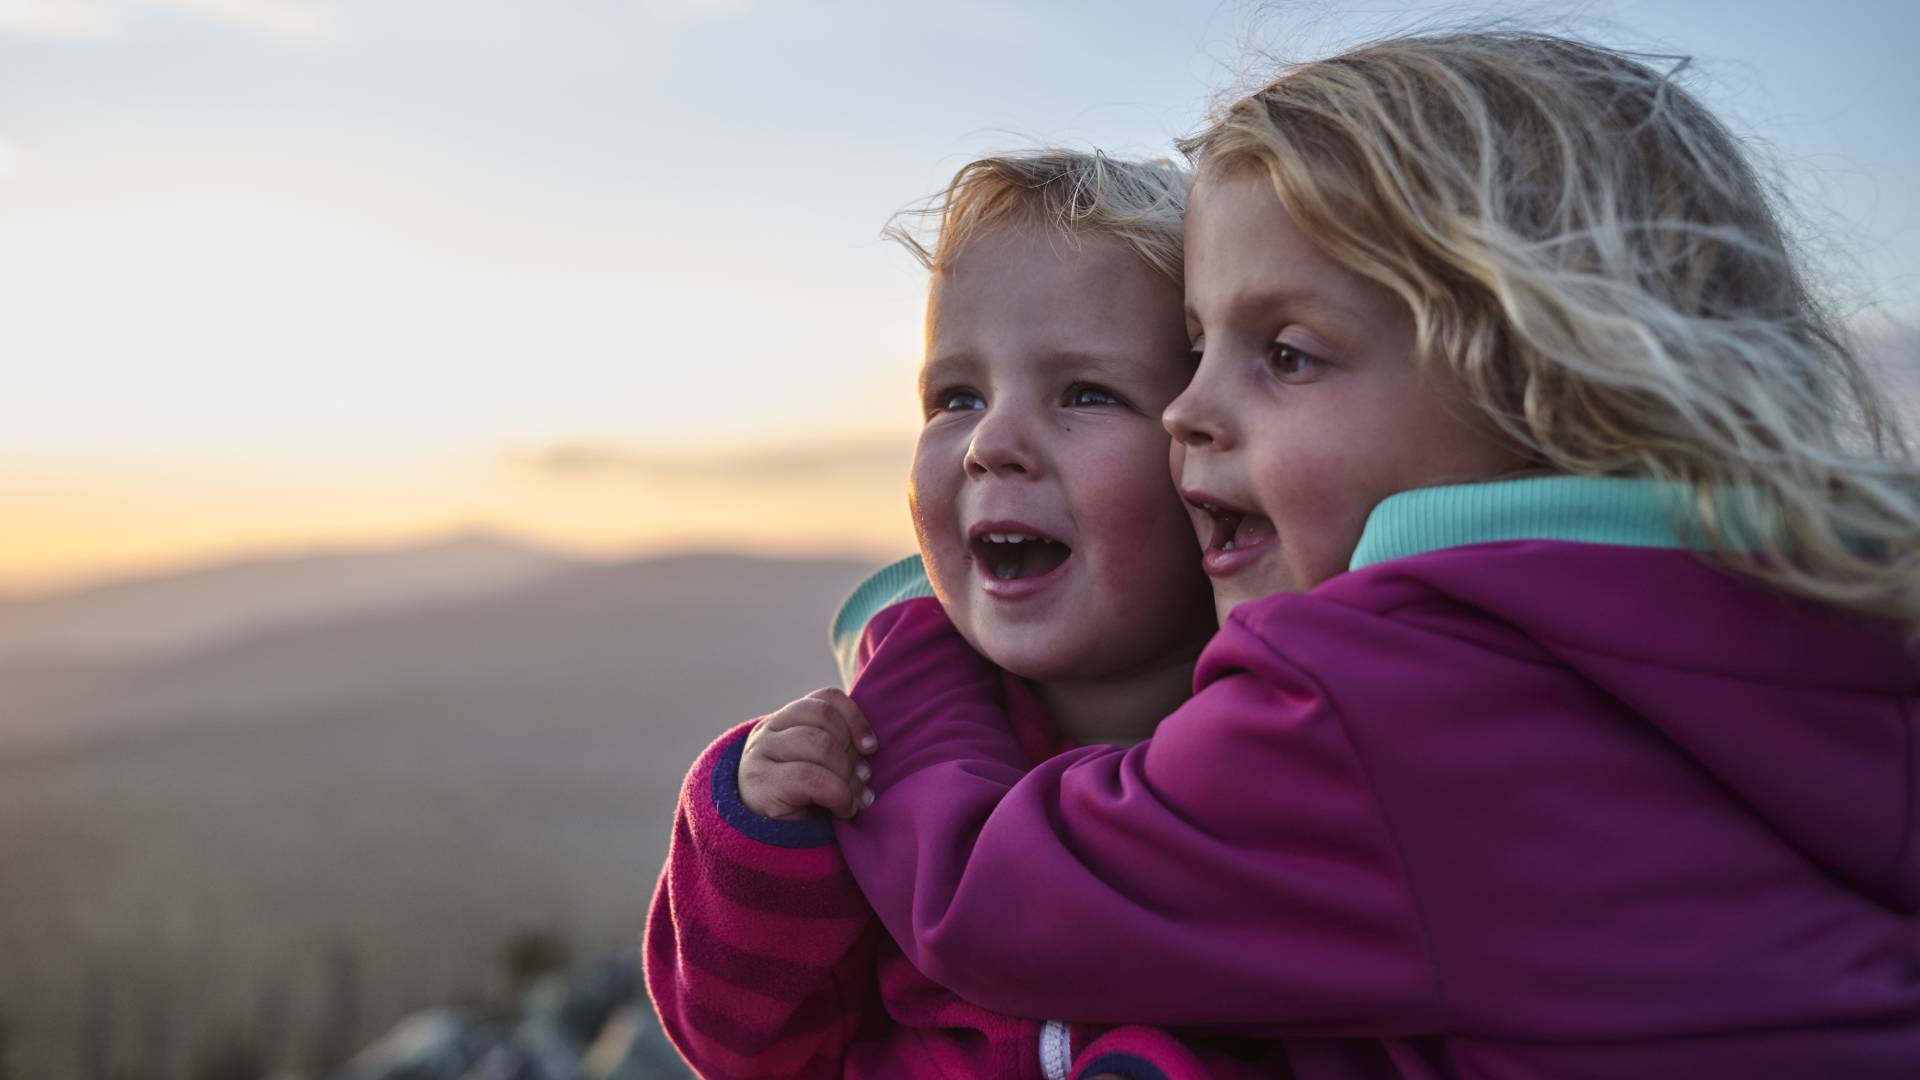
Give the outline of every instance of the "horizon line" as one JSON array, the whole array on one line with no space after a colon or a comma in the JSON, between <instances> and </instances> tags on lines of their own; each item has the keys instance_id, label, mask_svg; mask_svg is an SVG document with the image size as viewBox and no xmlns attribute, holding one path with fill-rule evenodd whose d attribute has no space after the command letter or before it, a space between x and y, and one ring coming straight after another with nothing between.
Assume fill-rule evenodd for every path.
<instances>
[{"instance_id":1,"label":"horizon line","mask_svg":"<svg viewBox=\"0 0 1920 1080\"><path fill-rule=\"evenodd\" d=\"M538 537L524 530L477 524L385 538L243 544L222 552L204 552L108 564L92 570L0 577L0 604L33 603L246 566L284 564L307 560L393 554L484 541L588 567L698 556L801 560L886 560L906 553L850 537L841 543L758 543L738 538L676 538L654 542L640 540L620 545L573 543Z\"/></svg>"}]
</instances>

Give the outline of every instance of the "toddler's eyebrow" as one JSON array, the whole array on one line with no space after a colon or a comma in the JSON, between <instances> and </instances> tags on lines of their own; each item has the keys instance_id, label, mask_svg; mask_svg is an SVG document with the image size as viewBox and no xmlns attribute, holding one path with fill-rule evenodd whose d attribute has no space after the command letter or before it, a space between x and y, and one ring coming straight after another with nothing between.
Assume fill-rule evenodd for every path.
<instances>
[{"instance_id":1,"label":"toddler's eyebrow","mask_svg":"<svg viewBox=\"0 0 1920 1080\"><path fill-rule=\"evenodd\" d=\"M923 392L931 386L964 377L978 366L978 358L969 352L928 357L922 365L919 375L919 385Z\"/></svg>"},{"instance_id":2,"label":"toddler's eyebrow","mask_svg":"<svg viewBox=\"0 0 1920 1080\"><path fill-rule=\"evenodd\" d=\"M1134 360L1103 354L1064 349L1045 352L1036 358L1036 362L1056 368L1068 368L1089 369L1114 375L1123 375L1138 369L1138 364Z\"/></svg>"}]
</instances>

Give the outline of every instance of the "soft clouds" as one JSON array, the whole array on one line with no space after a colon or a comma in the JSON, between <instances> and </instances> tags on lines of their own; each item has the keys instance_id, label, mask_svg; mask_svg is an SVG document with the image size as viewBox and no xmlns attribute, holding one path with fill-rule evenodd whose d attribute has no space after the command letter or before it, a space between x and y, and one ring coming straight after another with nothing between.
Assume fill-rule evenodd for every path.
<instances>
[{"instance_id":1,"label":"soft clouds","mask_svg":"<svg viewBox=\"0 0 1920 1080\"><path fill-rule=\"evenodd\" d=\"M818 442L705 452L667 452L601 443L564 443L513 456L518 464L542 475L557 478L627 477L652 482L680 482L754 484L786 484L830 478L864 478L892 486L904 483L913 448L905 439L875 438L824 443Z\"/></svg>"},{"instance_id":2,"label":"soft clouds","mask_svg":"<svg viewBox=\"0 0 1920 1080\"><path fill-rule=\"evenodd\" d=\"M250 32L283 44L322 45L338 43L350 35L353 23L351 5L344 0L0 0L0 34L69 41L113 41L124 37L143 14L161 12L187 15Z\"/></svg>"}]
</instances>

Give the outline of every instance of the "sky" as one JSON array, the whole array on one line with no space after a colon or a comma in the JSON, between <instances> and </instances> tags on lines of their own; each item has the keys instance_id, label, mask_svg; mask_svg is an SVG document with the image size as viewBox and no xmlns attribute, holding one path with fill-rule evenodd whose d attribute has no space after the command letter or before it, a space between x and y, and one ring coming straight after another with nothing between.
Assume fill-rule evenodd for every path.
<instances>
[{"instance_id":1,"label":"sky","mask_svg":"<svg viewBox=\"0 0 1920 1080\"><path fill-rule=\"evenodd\" d=\"M1459 8L1438 4L829 0L0 0L0 591L29 592L254 552L400 542L481 529L599 555L701 547L878 556L911 548L903 485L912 436L925 274L879 230L979 154L1047 142L1157 155L1199 126L1212 99L1264 71L1263 49L1301 57ZM1920 321L1920 72L1920 4L1596 0L1577 4L1479 4L1466 13L1582 30L1607 43L1693 55L1706 99L1761 145L1797 199L1811 250L1857 318Z\"/></svg>"}]
</instances>

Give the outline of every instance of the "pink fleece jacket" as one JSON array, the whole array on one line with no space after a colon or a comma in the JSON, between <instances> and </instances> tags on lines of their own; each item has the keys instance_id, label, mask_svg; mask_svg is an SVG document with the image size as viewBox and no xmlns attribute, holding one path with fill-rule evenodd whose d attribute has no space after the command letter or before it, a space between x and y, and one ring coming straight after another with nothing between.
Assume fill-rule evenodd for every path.
<instances>
[{"instance_id":1,"label":"pink fleece jacket","mask_svg":"<svg viewBox=\"0 0 1920 1080\"><path fill-rule=\"evenodd\" d=\"M852 693L878 735L871 808L837 829L847 861L911 963L982 1006L1091 1022L1123 1020L1282 1036L1303 1080L1718 1077L1896 1080L1920 1077L1920 671L1896 628L1782 597L1680 549L1526 540L1445 547L1366 565L1310 591L1242 604L1201 656L1194 697L1135 748L1082 747L1030 768L1005 728L1000 683L928 599L898 603L869 623L870 664Z\"/></svg>"}]
</instances>

